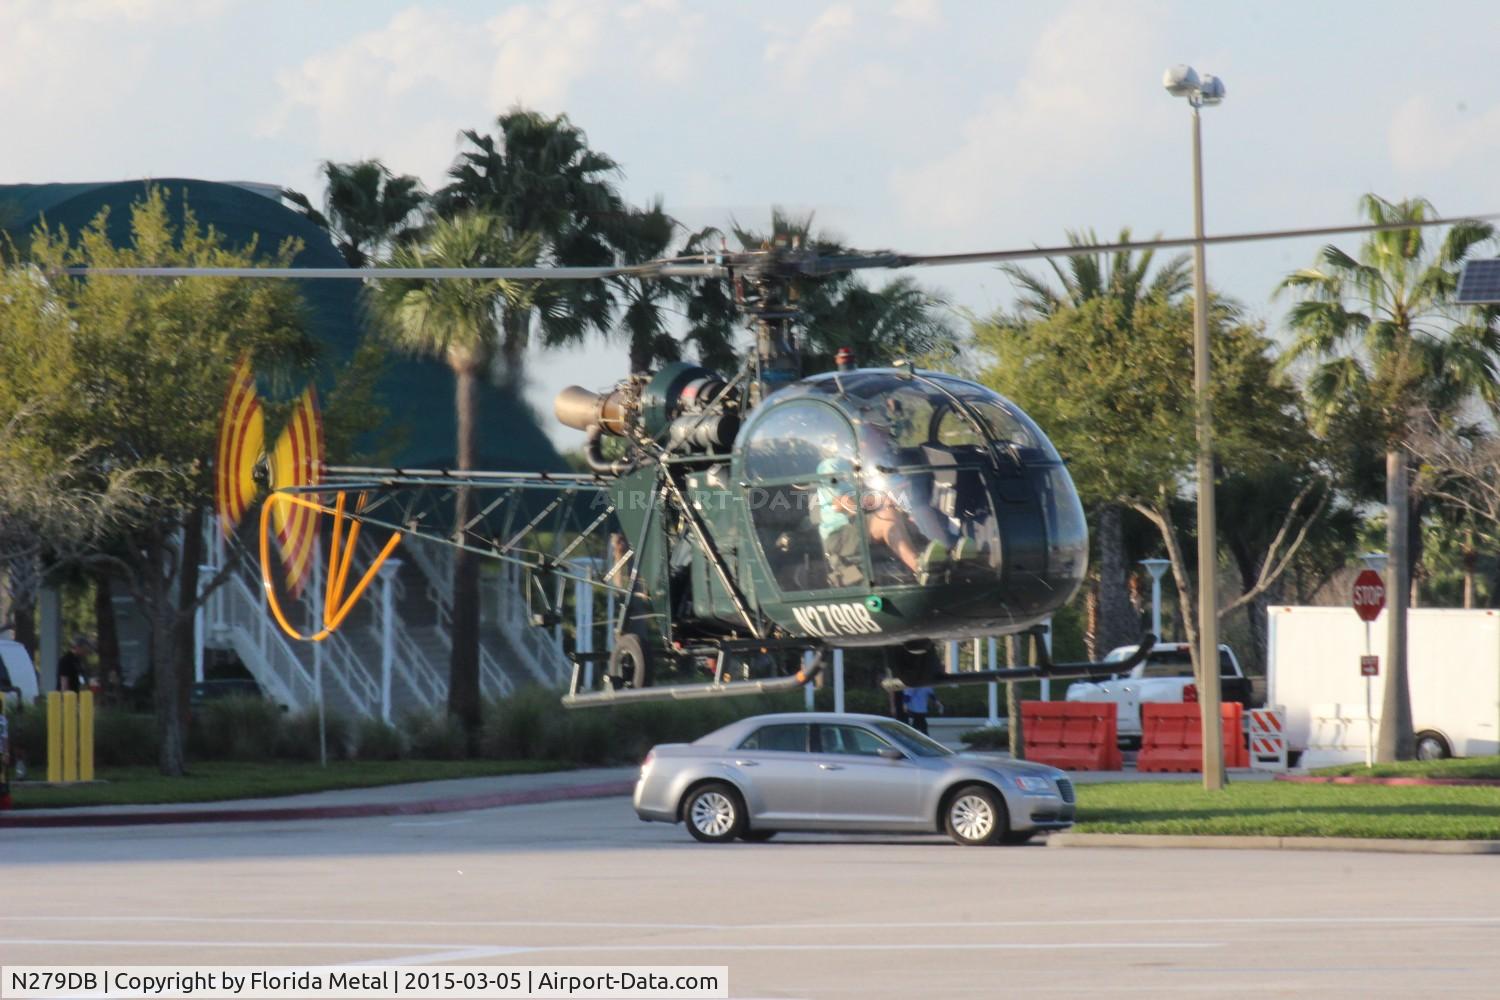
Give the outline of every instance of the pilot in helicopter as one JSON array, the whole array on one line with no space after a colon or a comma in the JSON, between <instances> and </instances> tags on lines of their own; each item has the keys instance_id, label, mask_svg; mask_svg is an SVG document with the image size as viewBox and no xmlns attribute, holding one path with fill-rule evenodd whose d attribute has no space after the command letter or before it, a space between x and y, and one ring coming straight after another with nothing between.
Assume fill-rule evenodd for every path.
<instances>
[{"instance_id":1,"label":"pilot in helicopter","mask_svg":"<svg viewBox=\"0 0 1500 1000\"><path fill-rule=\"evenodd\" d=\"M819 529L835 586L858 586L862 581L860 541L853 519L858 505L862 506L870 539L887 547L921 584L948 562L974 558L980 553L974 541L956 530L943 515L918 496L920 483L905 475L889 471L898 464L897 431L905 417L899 400L887 398L882 409L869 408L858 423L861 454L862 498L853 478L853 459L837 438L829 437L822 442L823 457L817 469L820 476L837 477L818 487Z\"/></svg>"}]
</instances>

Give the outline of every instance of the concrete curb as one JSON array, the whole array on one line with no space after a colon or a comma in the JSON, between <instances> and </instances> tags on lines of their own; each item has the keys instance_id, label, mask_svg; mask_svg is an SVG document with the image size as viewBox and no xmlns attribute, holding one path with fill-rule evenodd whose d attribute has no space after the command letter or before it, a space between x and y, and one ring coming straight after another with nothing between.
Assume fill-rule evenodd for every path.
<instances>
[{"instance_id":1,"label":"concrete curb","mask_svg":"<svg viewBox=\"0 0 1500 1000\"><path fill-rule=\"evenodd\" d=\"M1340 851L1459 855L1500 854L1500 840L1456 840L1329 837L1223 836L1078 833L1066 832L1049 835L1047 847L1167 848L1257 850Z\"/></svg>"},{"instance_id":2,"label":"concrete curb","mask_svg":"<svg viewBox=\"0 0 1500 1000\"><path fill-rule=\"evenodd\" d=\"M1356 775L1326 776L1277 774L1272 780L1285 782L1311 784L1368 785L1435 787L1449 786L1500 787L1500 779L1451 778L1410 776L1381 777Z\"/></svg>"},{"instance_id":3,"label":"concrete curb","mask_svg":"<svg viewBox=\"0 0 1500 1000\"><path fill-rule=\"evenodd\" d=\"M437 814L581 799L622 796L632 794L634 781L611 782L495 793L400 803L374 803L324 806L183 810L165 809L157 812L71 813L67 815L31 815L21 812L0 816L0 829L25 828L90 827L353 818Z\"/></svg>"}]
</instances>

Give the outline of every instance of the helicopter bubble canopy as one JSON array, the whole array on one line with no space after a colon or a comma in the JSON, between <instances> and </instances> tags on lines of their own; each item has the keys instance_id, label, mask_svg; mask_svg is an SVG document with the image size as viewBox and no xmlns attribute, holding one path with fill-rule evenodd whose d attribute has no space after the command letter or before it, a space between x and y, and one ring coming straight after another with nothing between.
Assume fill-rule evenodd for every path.
<instances>
[{"instance_id":1,"label":"helicopter bubble canopy","mask_svg":"<svg viewBox=\"0 0 1500 1000\"><path fill-rule=\"evenodd\" d=\"M1087 569L1087 531L1081 504L1060 457L1039 427L1017 406L988 388L959 378L907 369L866 370L812 376L766 397L737 440L743 481L751 486L751 522L766 561L783 594L951 585L957 596L944 605L957 617L972 618L975 635L1043 617L1071 598Z\"/></svg>"}]
</instances>

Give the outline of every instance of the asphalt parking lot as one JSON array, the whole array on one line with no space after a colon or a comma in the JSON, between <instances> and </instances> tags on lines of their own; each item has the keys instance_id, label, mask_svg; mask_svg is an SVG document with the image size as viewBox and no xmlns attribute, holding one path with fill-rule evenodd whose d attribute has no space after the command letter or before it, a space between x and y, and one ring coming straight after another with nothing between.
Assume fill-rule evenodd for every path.
<instances>
[{"instance_id":1,"label":"asphalt parking lot","mask_svg":"<svg viewBox=\"0 0 1500 1000\"><path fill-rule=\"evenodd\" d=\"M964 849L941 838L786 836L764 845L699 846L680 828L638 823L625 799L613 798L425 817L65 830L8 830L0 842L0 955L7 964L684 964L729 966L732 997L1178 996L1493 996L1500 977L1500 857L1328 853L1018 848Z\"/></svg>"}]
</instances>

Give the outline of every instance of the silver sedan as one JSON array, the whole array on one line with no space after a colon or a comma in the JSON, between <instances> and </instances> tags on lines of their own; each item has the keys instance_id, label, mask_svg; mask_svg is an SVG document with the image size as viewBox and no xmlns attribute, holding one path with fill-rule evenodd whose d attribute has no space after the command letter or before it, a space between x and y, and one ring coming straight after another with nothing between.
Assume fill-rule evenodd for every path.
<instances>
[{"instance_id":1,"label":"silver sedan","mask_svg":"<svg viewBox=\"0 0 1500 1000\"><path fill-rule=\"evenodd\" d=\"M1025 842L1040 831L1071 827L1075 811L1074 787L1062 771L1041 764L959 755L906 725L881 716L820 713L789 713L751 717L731 724L688 744L657 745L645 759L634 793L634 808L642 821L683 822L699 841L766 840L779 831L945 832L961 845Z\"/></svg>"}]
</instances>

